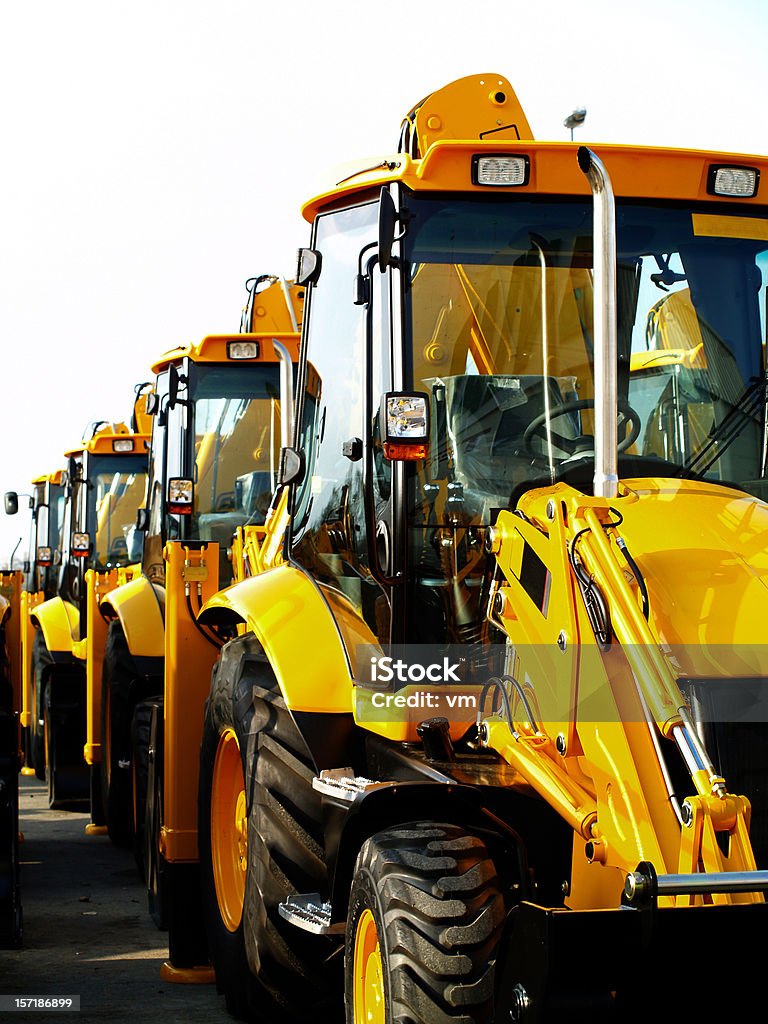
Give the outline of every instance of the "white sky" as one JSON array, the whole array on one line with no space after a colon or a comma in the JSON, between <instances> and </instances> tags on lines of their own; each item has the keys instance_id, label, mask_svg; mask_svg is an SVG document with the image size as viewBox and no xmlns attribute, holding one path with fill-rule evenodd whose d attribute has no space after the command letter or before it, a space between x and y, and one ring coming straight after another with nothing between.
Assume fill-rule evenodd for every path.
<instances>
[{"instance_id":1,"label":"white sky","mask_svg":"<svg viewBox=\"0 0 768 1024\"><path fill-rule=\"evenodd\" d=\"M63 465L62 451L77 444L88 421L129 417L133 384L148 379L152 360L177 343L238 328L246 277L264 273L294 274L296 249L309 239L299 208L335 164L395 151L401 118L417 100L452 79L478 72L497 72L511 79L537 138L567 139L562 120L578 104L589 110L577 140L700 147L747 153L765 152L768 5L762 0L627 0L463 2L456 0L275 0L131 0L0 0L0 338L2 365L0 490L27 490L30 478ZM0 510L0 563L5 561L20 535L27 544L28 515L7 518Z\"/></svg>"}]
</instances>

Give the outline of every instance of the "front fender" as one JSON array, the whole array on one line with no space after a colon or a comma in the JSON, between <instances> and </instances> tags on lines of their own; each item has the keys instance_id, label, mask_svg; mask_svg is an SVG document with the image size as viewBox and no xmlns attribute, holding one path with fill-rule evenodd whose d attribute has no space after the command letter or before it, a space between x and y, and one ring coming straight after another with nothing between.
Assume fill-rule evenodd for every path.
<instances>
[{"instance_id":1,"label":"front fender","mask_svg":"<svg viewBox=\"0 0 768 1024\"><path fill-rule=\"evenodd\" d=\"M38 605L31 613L31 621L41 629L48 650L55 662L67 662L74 659L74 645L79 642L80 614L77 606L57 596Z\"/></svg>"},{"instance_id":2,"label":"front fender","mask_svg":"<svg viewBox=\"0 0 768 1024\"><path fill-rule=\"evenodd\" d=\"M201 622L218 623L244 622L261 643L289 709L296 712L351 713L353 706L353 681L338 630L327 604L309 578L293 566L284 565L246 579L218 593L205 604L198 618Z\"/></svg>"},{"instance_id":3,"label":"front fender","mask_svg":"<svg viewBox=\"0 0 768 1024\"><path fill-rule=\"evenodd\" d=\"M131 654L137 658L163 658L165 651L163 606L160 604L165 592L159 593L146 576L140 575L129 582L109 592L102 600L99 607L104 618L119 618Z\"/></svg>"}]
</instances>

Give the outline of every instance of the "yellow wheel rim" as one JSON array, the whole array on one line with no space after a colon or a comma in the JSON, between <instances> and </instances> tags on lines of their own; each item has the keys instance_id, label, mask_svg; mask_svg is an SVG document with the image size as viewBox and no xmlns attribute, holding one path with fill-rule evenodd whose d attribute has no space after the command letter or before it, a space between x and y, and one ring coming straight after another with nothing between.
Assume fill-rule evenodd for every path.
<instances>
[{"instance_id":1,"label":"yellow wheel rim","mask_svg":"<svg viewBox=\"0 0 768 1024\"><path fill-rule=\"evenodd\" d=\"M353 1024L385 1024L385 1003L381 951L375 922L371 910L365 909L359 918L355 939L353 972L354 984Z\"/></svg>"},{"instance_id":2,"label":"yellow wheel rim","mask_svg":"<svg viewBox=\"0 0 768 1024\"><path fill-rule=\"evenodd\" d=\"M242 919L247 861L247 819L245 790L241 756L238 740L232 729L227 729L220 735L214 766L211 806L211 846L213 873L218 905L223 923L230 932L236 931Z\"/></svg>"}]
</instances>

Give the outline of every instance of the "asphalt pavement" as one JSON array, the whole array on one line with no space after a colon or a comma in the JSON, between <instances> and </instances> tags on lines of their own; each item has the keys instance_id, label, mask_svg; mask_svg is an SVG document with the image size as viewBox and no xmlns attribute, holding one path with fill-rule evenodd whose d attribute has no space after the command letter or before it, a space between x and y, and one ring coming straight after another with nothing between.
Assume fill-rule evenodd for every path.
<instances>
[{"instance_id":1,"label":"asphalt pavement","mask_svg":"<svg viewBox=\"0 0 768 1024\"><path fill-rule=\"evenodd\" d=\"M130 851L116 849L106 836L85 836L88 813L48 810L45 785L36 778L20 778L20 829L24 837L20 849L24 936L21 950L0 950L0 995L17 997L54 996L80 996L80 1011L0 1009L0 1021L84 1021L140 1022L233 1024L214 985L175 985L160 979L160 968L167 956L167 933L157 930L147 912L145 894Z\"/></svg>"}]
</instances>

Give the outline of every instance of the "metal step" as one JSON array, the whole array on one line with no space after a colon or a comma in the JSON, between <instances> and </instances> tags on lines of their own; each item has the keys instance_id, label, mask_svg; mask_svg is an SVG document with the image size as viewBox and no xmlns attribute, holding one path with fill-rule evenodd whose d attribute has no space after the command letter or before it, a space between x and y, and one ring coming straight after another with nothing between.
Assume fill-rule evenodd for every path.
<instances>
[{"instance_id":1,"label":"metal step","mask_svg":"<svg viewBox=\"0 0 768 1024\"><path fill-rule=\"evenodd\" d=\"M313 778L312 785L315 790L325 795L334 797L351 803L359 793L363 793L391 784L387 782L377 782L361 776L354 776L354 770L350 767L320 771L320 775Z\"/></svg>"},{"instance_id":2,"label":"metal step","mask_svg":"<svg viewBox=\"0 0 768 1024\"><path fill-rule=\"evenodd\" d=\"M344 922L331 925L331 904L324 901L319 893L311 893L292 896L278 906L280 916L296 927L315 934L343 934L345 930Z\"/></svg>"}]
</instances>

